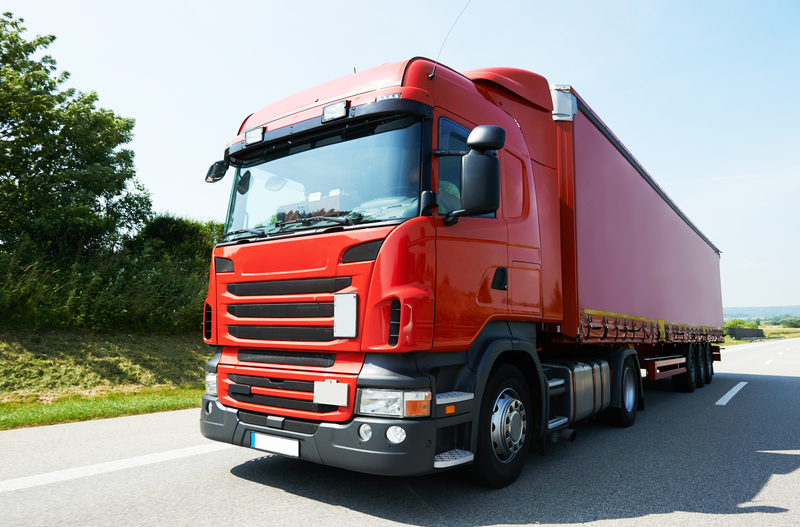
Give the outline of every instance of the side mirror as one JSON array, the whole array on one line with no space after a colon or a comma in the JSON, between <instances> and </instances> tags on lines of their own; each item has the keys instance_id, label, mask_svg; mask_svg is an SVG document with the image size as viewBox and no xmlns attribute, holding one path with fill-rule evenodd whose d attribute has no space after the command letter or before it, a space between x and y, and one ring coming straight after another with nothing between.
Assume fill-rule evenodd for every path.
<instances>
[{"instance_id":1,"label":"side mirror","mask_svg":"<svg viewBox=\"0 0 800 527\"><path fill-rule=\"evenodd\" d=\"M443 220L445 225L454 225L460 216L474 216L496 212L500 203L500 167L499 160L495 155L487 154L486 151L502 149L505 142L505 130L498 126L483 125L475 128L470 134L467 140L467 145L471 148L470 152L462 157L461 184L461 202L463 209L449 212Z\"/></svg>"},{"instance_id":2,"label":"side mirror","mask_svg":"<svg viewBox=\"0 0 800 527\"><path fill-rule=\"evenodd\" d=\"M214 183L224 178L229 167L229 163L225 161L217 161L210 167L205 177L205 181L208 183Z\"/></svg>"}]
</instances>

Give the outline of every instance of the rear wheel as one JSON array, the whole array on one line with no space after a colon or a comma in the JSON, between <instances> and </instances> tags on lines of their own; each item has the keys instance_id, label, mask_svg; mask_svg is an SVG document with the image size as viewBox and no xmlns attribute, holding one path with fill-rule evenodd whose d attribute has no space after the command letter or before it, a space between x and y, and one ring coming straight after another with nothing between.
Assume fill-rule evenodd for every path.
<instances>
[{"instance_id":1,"label":"rear wheel","mask_svg":"<svg viewBox=\"0 0 800 527\"><path fill-rule=\"evenodd\" d=\"M701 388L705 385L705 381L707 374L707 366L705 348L702 344L692 344L695 350L697 367L696 382L696 387Z\"/></svg>"},{"instance_id":2,"label":"rear wheel","mask_svg":"<svg viewBox=\"0 0 800 527\"><path fill-rule=\"evenodd\" d=\"M710 344L706 343L703 346L705 350L706 370L705 384L710 384L713 379L713 351Z\"/></svg>"},{"instance_id":3,"label":"rear wheel","mask_svg":"<svg viewBox=\"0 0 800 527\"><path fill-rule=\"evenodd\" d=\"M623 363L620 386L620 408L613 408L609 409L609 415L612 424L622 427L630 427L635 421L638 408L641 373L637 366L634 356L628 356Z\"/></svg>"},{"instance_id":4,"label":"rear wheel","mask_svg":"<svg viewBox=\"0 0 800 527\"><path fill-rule=\"evenodd\" d=\"M695 360L694 347L690 345L684 345L684 356L686 360L684 365L687 370L683 373L679 374L672 377L675 388L679 391L690 393L695 390L697 381L696 378L696 364Z\"/></svg>"},{"instance_id":5,"label":"rear wheel","mask_svg":"<svg viewBox=\"0 0 800 527\"><path fill-rule=\"evenodd\" d=\"M514 365L502 364L492 375L487 384L481 404L476 457L473 468L479 481L489 487L501 488L513 483L522 471L531 441L529 430L531 405L528 387L520 371Z\"/></svg>"}]
</instances>

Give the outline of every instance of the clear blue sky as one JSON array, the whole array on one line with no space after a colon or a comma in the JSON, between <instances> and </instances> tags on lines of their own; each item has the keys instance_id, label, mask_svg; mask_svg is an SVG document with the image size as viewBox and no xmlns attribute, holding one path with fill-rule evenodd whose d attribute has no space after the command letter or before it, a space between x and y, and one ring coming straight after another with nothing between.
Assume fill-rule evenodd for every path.
<instances>
[{"instance_id":1,"label":"clear blue sky","mask_svg":"<svg viewBox=\"0 0 800 527\"><path fill-rule=\"evenodd\" d=\"M800 104L800 1L663 1L549 2L494 0L473 0L444 46L440 61L459 71L488 66L513 66L541 73L552 83L572 84L698 227L723 251L721 265L724 306L800 305ZM436 57L443 40L467 0L416 1L269 1L117 2L81 0L5 0L3 9L25 19L29 39L36 34L55 34L58 38L49 52L71 76L70 86L99 93L101 105L137 121L133 147L140 179L151 192L155 209L193 218L224 220L230 182L208 185L202 181L209 164L218 159L244 117L277 99L353 71L417 56Z\"/></svg>"}]
</instances>

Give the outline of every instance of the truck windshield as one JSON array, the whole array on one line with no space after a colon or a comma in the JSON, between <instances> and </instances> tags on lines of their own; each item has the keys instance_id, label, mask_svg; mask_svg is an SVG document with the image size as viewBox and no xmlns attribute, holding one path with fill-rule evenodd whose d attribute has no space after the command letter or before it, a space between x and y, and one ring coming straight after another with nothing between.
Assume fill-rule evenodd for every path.
<instances>
[{"instance_id":1,"label":"truck windshield","mask_svg":"<svg viewBox=\"0 0 800 527\"><path fill-rule=\"evenodd\" d=\"M411 218L417 215L419 207L422 125L418 118L402 117L376 121L353 123L338 129L271 146L244 161L234 160L237 165L226 224L226 241L239 238L331 226L337 224L358 224Z\"/></svg>"}]
</instances>

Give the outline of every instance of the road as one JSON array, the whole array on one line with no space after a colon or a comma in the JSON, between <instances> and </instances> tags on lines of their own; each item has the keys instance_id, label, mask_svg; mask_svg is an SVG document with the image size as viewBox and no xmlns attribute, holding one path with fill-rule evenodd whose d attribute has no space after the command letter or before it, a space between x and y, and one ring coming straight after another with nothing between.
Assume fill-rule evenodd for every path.
<instances>
[{"instance_id":1,"label":"road","mask_svg":"<svg viewBox=\"0 0 800 527\"><path fill-rule=\"evenodd\" d=\"M457 471L415 478L386 478L364 475L207 441L198 432L199 409L0 432L0 526L73 525L193 525L443 525L476 526L542 524L563 525L590 522L594 525L800 525L800 374L800 339L730 347L724 351L712 383L692 394L675 393L669 380L645 383L646 409L631 429L617 429L594 423L579 425L577 440L549 445L545 457L531 456L522 477L513 486L495 491L473 486ZM716 404L741 383L746 383L724 404Z\"/></svg>"}]
</instances>

